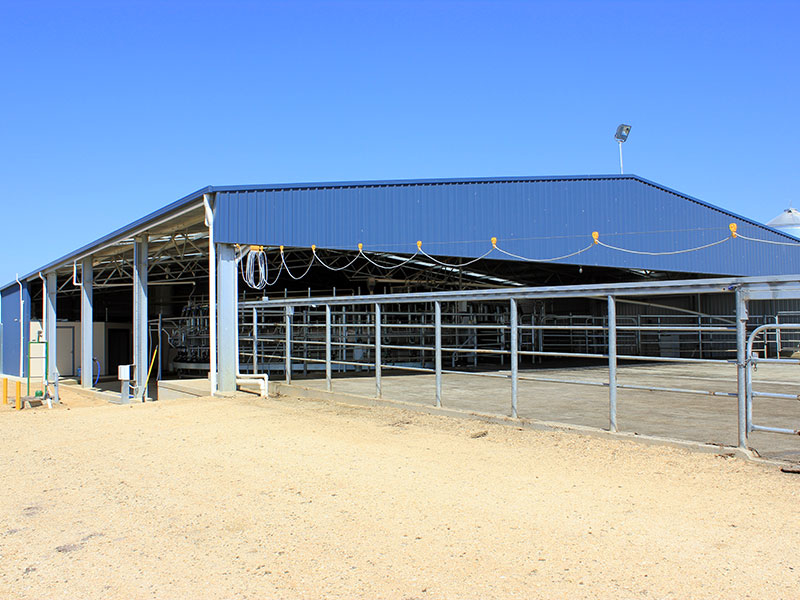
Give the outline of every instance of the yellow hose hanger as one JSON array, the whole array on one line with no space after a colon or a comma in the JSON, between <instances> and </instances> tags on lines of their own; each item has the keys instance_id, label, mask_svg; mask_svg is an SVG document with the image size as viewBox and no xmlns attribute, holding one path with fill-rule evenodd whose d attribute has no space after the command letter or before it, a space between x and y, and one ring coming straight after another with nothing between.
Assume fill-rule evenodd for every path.
<instances>
[{"instance_id":1,"label":"yellow hose hanger","mask_svg":"<svg viewBox=\"0 0 800 600\"><path fill-rule=\"evenodd\" d=\"M243 266L243 275L247 283L256 289L262 289L275 284L284 269L291 278L298 280L307 275L315 262L332 271L341 271L353 265L357 259L362 258L379 268L391 271L412 261L423 261L419 266L424 266L426 260L450 268L462 268L486 258L494 252L519 260L530 262L553 262L576 256L585 252L596 246L601 246L611 250L633 254L653 256L674 255L698 251L712 247L737 238L756 242L800 247L800 244L746 237L738 233L738 225L732 222L728 225L729 235L718 240L698 246L676 250L656 251L634 250L612 245L601 240L599 231L591 231L591 241L588 245L568 254L562 256L547 258L533 258L521 256L505 250L498 245L498 238L494 236L489 239L490 247L485 253L469 261L456 264L443 262L422 249L423 241L417 240L415 253L400 263L382 264L372 259L364 250L364 242L358 242L356 256L344 266L335 267L325 263L318 254L316 243L310 246L312 254L310 262L302 275L297 276L290 271L286 263L284 244L278 247L281 262L278 272L273 281L268 281L266 250L264 245L250 245L246 271ZM259 277L254 276L258 267Z\"/></svg>"}]
</instances>

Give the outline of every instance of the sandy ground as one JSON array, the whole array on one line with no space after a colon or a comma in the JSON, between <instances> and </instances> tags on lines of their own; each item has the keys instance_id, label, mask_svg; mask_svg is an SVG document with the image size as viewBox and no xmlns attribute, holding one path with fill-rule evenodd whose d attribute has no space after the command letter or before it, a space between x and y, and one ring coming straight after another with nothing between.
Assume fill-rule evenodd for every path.
<instances>
[{"instance_id":1,"label":"sandy ground","mask_svg":"<svg viewBox=\"0 0 800 600\"><path fill-rule=\"evenodd\" d=\"M131 406L102 405L65 396L68 407L0 412L0 438L3 460L0 469L0 598L189 598L193 599L348 598L796 598L800 589L800 475L781 473L777 467L679 449L425 415L389 408L360 408L287 398L261 400L250 397L182 400Z\"/></svg>"}]
</instances>

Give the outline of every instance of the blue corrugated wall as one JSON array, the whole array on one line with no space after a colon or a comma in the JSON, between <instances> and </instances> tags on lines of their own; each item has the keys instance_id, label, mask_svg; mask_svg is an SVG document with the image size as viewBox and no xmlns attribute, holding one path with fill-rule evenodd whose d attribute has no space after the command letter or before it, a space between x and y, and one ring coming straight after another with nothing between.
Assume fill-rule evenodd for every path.
<instances>
[{"instance_id":1,"label":"blue corrugated wall","mask_svg":"<svg viewBox=\"0 0 800 600\"><path fill-rule=\"evenodd\" d=\"M27 375L27 360L23 359L23 369L21 373L19 368L20 346L20 310L19 303L20 291L17 285L4 289L0 297L0 317L3 325L2 329L3 341L2 347L3 357L3 372L8 375L23 376ZM24 302L22 319L23 333L23 348L27 348L30 334L30 312L31 302L29 290L27 284L23 283L22 297Z\"/></svg>"},{"instance_id":2,"label":"blue corrugated wall","mask_svg":"<svg viewBox=\"0 0 800 600\"><path fill-rule=\"evenodd\" d=\"M746 236L792 243L792 239L718 209L636 178L577 178L509 181L353 184L299 188L217 191L215 237L219 242L294 247L311 247L353 250L362 242L365 250L414 254L418 239L430 255L476 258L491 248L490 237L498 237L498 247L530 259L546 259L572 253L592 243L591 233L598 230L601 240L612 245L645 252L666 252L701 246L729 236L729 223L737 223L738 231ZM793 274L800 272L800 247L770 245L735 239L710 248L684 254L654 256L621 252L598 246L560 263L676 272L733 275ZM496 251L488 258L509 259Z\"/></svg>"}]
</instances>

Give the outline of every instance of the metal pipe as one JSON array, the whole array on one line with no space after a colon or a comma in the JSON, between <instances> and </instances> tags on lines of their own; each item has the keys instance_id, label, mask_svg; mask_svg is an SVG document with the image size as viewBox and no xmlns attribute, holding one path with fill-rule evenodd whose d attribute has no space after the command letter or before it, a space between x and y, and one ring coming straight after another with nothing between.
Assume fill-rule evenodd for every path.
<instances>
[{"instance_id":1,"label":"metal pipe","mask_svg":"<svg viewBox=\"0 0 800 600\"><path fill-rule=\"evenodd\" d=\"M376 393L377 398L382 398L381 377L381 305L377 302L375 305L375 371Z\"/></svg>"},{"instance_id":2,"label":"metal pipe","mask_svg":"<svg viewBox=\"0 0 800 600\"><path fill-rule=\"evenodd\" d=\"M434 314L435 321L434 325L435 329L435 402L436 407L442 407L442 343L441 332L442 328L441 321L441 302L435 300L434 304L435 316Z\"/></svg>"},{"instance_id":3,"label":"metal pipe","mask_svg":"<svg viewBox=\"0 0 800 600\"><path fill-rule=\"evenodd\" d=\"M332 384L331 361L332 357L331 338L331 310L330 305L326 304L325 307L325 362L326 386L328 391L332 391Z\"/></svg>"},{"instance_id":4,"label":"metal pipe","mask_svg":"<svg viewBox=\"0 0 800 600\"><path fill-rule=\"evenodd\" d=\"M510 346L511 355L510 359L511 371L511 418L518 418L518 368L519 362L518 349L518 318L517 301L514 299L510 299Z\"/></svg>"},{"instance_id":5,"label":"metal pipe","mask_svg":"<svg viewBox=\"0 0 800 600\"><path fill-rule=\"evenodd\" d=\"M292 376L291 338L291 332L293 307L286 306L285 309L285 351L284 355L285 363L285 381L287 385L291 384Z\"/></svg>"},{"instance_id":6,"label":"metal pipe","mask_svg":"<svg viewBox=\"0 0 800 600\"><path fill-rule=\"evenodd\" d=\"M751 391L751 398L758 397L764 397L795 400L800 400L800 394L784 394L769 392L759 392ZM789 385L795 385L793 384L786 384Z\"/></svg>"},{"instance_id":7,"label":"metal pipe","mask_svg":"<svg viewBox=\"0 0 800 600\"><path fill-rule=\"evenodd\" d=\"M42 331L42 336L46 343L48 341L47 336L48 332L47 323L47 302L48 288L46 280L41 271L37 273L42 282L42 317L41 321ZM45 360L43 381L44 389L43 394L47 396L48 376L48 359ZM46 354L47 352L47 345L46 347ZM30 372L28 374L30 377Z\"/></svg>"},{"instance_id":8,"label":"metal pipe","mask_svg":"<svg viewBox=\"0 0 800 600\"><path fill-rule=\"evenodd\" d=\"M747 400L746 377L746 323L748 318L746 301L742 288L737 288L735 292L737 341L737 388L738 410L738 446L742 449L747 449L748 443Z\"/></svg>"},{"instance_id":9,"label":"metal pipe","mask_svg":"<svg viewBox=\"0 0 800 600\"><path fill-rule=\"evenodd\" d=\"M795 430L784 428L770 427L764 426L752 425L752 431L760 431L793 435L800 435L800 430Z\"/></svg>"},{"instance_id":10,"label":"metal pipe","mask_svg":"<svg viewBox=\"0 0 800 600\"><path fill-rule=\"evenodd\" d=\"M159 311L158 320L158 336L157 340L158 362L157 381L161 381L162 379L163 351L162 352L163 324L163 313Z\"/></svg>"},{"instance_id":11,"label":"metal pipe","mask_svg":"<svg viewBox=\"0 0 800 600\"><path fill-rule=\"evenodd\" d=\"M24 377L24 309L23 288L22 283L19 279L18 272L15 276L16 282L19 286L19 327L20 331L19 358L19 376Z\"/></svg>"},{"instance_id":12,"label":"metal pipe","mask_svg":"<svg viewBox=\"0 0 800 600\"><path fill-rule=\"evenodd\" d=\"M609 376L609 427L611 432L617 432L617 353L616 324L616 306L614 296L610 295L607 297L608 307L608 354Z\"/></svg>"},{"instance_id":13,"label":"metal pipe","mask_svg":"<svg viewBox=\"0 0 800 600\"><path fill-rule=\"evenodd\" d=\"M216 394L218 389L217 376L217 314L216 301L217 297L216 290L216 251L214 239L214 212L211 206L212 194L203 194L203 204L205 215L205 224L208 228L209 235L209 322L210 384L210 391L212 396Z\"/></svg>"},{"instance_id":14,"label":"metal pipe","mask_svg":"<svg viewBox=\"0 0 800 600\"><path fill-rule=\"evenodd\" d=\"M253 350L253 373L256 374L258 373L258 320L257 309L254 307L252 310L252 334L253 338L252 342Z\"/></svg>"},{"instance_id":15,"label":"metal pipe","mask_svg":"<svg viewBox=\"0 0 800 600\"><path fill-rule=\"evenodd\" d=\"M531 299L605 297L610 294L621 296L667 295L728 292L739 286L746 285L751 299L776 299L800 296L800 284L796 275L792 276L723 278L683 281L668 281L535 287L510 289L506 288L479 290L413 293L401 296L384 294L361 297L339 297L317 298L318 303L362 305L376 302L389 303L408 303L442 301L452 302L457 301L482 300ZM301 305L309 303L307 299L287 299L269 301L271 306Z\"/></svg>"}]
</instances>

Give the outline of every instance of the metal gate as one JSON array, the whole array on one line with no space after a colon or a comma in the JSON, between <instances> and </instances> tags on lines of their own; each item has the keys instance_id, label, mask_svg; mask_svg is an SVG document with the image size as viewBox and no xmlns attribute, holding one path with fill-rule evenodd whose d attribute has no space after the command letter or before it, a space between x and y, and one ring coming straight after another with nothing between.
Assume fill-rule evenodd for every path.
<instances>
[{"instance_id":1,"label":"metal gate","mask_svg":"<svg viewBox=\"0 0 800 600\"><path fill-rule=\"evenodd\" d=\"M776 339L780 340L781 331L800 331L800 324L782 324L778 323L761 325L752 331L747 341L746 376L746 388L747 432L759 431L795 435L800 435L800 423L796 423L794 428L780 427L773 425L758 425L753 422L753 402L755 397L782 399L788 401L800 401L800 393L791 394L763 391L757 391L753 389L753 372L759 364L777 364L800 365L800 358L771 358L760 356L754 349L754 344L757 338L763 334L766 340L768 332L774 331Z\"/></svg>"}]
</instances>

